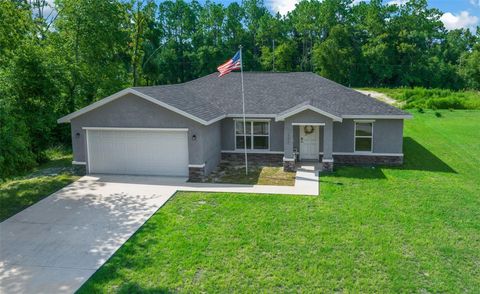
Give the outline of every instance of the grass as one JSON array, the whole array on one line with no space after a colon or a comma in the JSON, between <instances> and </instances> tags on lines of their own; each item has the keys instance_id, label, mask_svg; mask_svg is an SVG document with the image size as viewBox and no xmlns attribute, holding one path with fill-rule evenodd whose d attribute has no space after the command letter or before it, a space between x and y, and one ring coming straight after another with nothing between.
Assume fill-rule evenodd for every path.
<instances>
[{"instance_id":1,"label":"grass","mask_svg":"<svg viewBox=\"0 0 480 294\"><path fill-rule=\"evenodd\" d=\"M399 101L404 102L404 108L444 109L480 109L480 91L454 91L446 89L404 88L365 88L365 90L371 90L386 94L388 96Z\"/></svg>"},{"instance_id":2,"label":"grass","mask_svg":"<svg viewBox=\"0 0 480 294\"><path fill-rule=\"evenodd\" d=\"M431 110L421 114L413 112L416 118L405 123L405 165L398 168L339 168L334 173L321 176L321 195L317 197L235 194L179 193L161 209L102 267L80 288L79 293L119 293L214 292L219 293L242 292L276 292L431 293L480 293L480 137L478 129L480 122L480 111L440 111L443 115L438 119Z\"/></svg>"},{"instance_id":3,"label":"grass","mask_svg":"<svg viewBox=\"0 0 480 294\"><path fill-rule=\"evenodd\" d=\"M220 170L213 173L207 178L207 182L239 184L260 185L270 185L293 186L295 183L295 172L284 172L283 167L263 166L249 166L249 171L247 176L245 173L245 167L233 166L226 166L221 166Z\"/></svg>"},{"instance_id":4,"label":"grass","mask_svg":"<svg viewBox=\"0 0 480 294\"><path fill-rule=\"evenodd\" d=\"M71 153L63 149L55 148L47 151L47 156L49 159L46 163L41 165L28 174L1 182L0 183L0 221L4 220L35 203L54 192L80 178L72 174L71 165L72 158Z\"/></svg>"}]
</instances>

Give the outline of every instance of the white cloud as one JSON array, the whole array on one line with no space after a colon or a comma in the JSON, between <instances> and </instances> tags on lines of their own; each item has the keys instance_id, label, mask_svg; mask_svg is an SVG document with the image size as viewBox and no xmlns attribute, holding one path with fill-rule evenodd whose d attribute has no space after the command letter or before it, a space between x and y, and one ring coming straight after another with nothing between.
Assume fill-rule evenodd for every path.
<instances>
[{"instance_id":1,"label":"white cloud","mask_svg":"<svg viewBox=\"0 0 480 294\"><path fill-rule=\"evenodd\" d=\"M409 1L407 0L392 0L394 1L390 1L386 4L391 5L395 5L399 6L404 5Z\"/></svg>"},{"instance_id":2,"label":"white cloud","mask_svg":"<svg viewBox=\"0 0 480 294\"><path fill-rule=\"evenodd\" d=\"M293 10L294 10L295 6L301 0L267 0L266 3L267 7L274 13L275 13L279 12L281 15L285 15L289 12ZM361 2L365 2L370 0L353 0L353 5L355 5Z\"/></svg>"},{"instance_id":3,"label":"white cloud","mask_svg":"<svg viewBox=\"0 0 480 294\"><path fill-rule=\"evenodd\" d=\"M479 22L479 18L473 15L472 15L467 11L463 11L459 13L461 14L456 15L450 12L444 13L441 17L440 19L443 23L446 29L449 30L464 28L469 28L473 30L474 30L476 26Z\"/></svg>"},{"instance_id":4,"label":"white cloud","mask_svg":"<svg viewBox=\"0 0 480 294\"><path fill-rule=\"evenodd\" d=\"M480 6L480 0L470 0L470 3L475 6Z\"/></svg>"},{"instance_id":5,"label":"white cloud","mask_svg":"<svg viewBox=\"0 0 480 294\"><path fill-rule=\"evenodd\" d=\"M295 5L300 1L298 0L267 0L266 4L274 14L278 12L282 15L286 15L289 11L292 11L295 7Z\"/></svg>"}]
</instances>

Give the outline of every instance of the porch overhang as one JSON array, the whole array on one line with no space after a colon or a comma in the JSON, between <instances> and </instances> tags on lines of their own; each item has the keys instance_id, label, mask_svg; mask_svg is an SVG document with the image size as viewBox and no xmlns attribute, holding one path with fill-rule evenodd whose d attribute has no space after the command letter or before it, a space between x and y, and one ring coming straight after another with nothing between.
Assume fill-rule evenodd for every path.
<instances>
[{"instance_id":1,"label":"porch overhang","mask_svg":"<svg viewBox=\"0 0 480 294\"><path fill-rule=\"evenodd\" d=\"M309 104L301 104L287 110L277 115L275 119L277 121L283 121L287 118L304 111L306 110L310 110L330 118L334 121L341 122L342 122L343 119L339 116L328 112L318 108Z\"/></svg>"}]
</instances>

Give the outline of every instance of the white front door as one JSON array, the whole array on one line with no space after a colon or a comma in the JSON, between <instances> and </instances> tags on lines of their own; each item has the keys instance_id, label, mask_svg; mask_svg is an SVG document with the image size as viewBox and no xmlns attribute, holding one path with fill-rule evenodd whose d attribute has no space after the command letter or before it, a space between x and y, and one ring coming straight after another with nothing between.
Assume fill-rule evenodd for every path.
<instances>
[{"instance_id":1,"label":"white front door","mask_svg":"<svg viewBox=\"0 0 480 294\"><path fill-rule=\"evenodd\" d=\"M299 125L300 131L300 160L319 160L319 126Z\"/></svg>"}]
</instances>

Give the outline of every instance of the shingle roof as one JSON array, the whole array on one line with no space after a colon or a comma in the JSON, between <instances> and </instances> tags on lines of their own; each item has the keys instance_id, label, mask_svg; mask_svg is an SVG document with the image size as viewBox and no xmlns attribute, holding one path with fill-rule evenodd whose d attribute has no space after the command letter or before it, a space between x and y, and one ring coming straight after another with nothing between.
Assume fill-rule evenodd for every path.
<instances>
[{"instance_id":1,"label":"shingle roof","mask_svg":"<svg viewBox=\"0 0 480 294\"><path fill-rule=\"evenodd\" d=\"M246 114L270 114L275 115L302 104L310 105L336 116L375 115L409 115L406 112L317 75L313 73L302 72L284 73L256 72L244 72L245 104ZM219 79L217 72L195 80L181 84L149 87L137 87L133 89L166 103L206 121L228 114L242 114L242 106L240 73L234 72Z\"/></svg>"},{"instance_id":2,"label":"shingle roof","mask_svg":"<svg viewBox=\"0 0 480 294\"><path fill-rule=\"evenodd\" d=\"M152 86L148 87L133 87L133 89L144 94L161 101L174 107L206 121L209 121L225 114L225 111L211 103L201 95L197 95L194 91L190 91L186 86L186 84L177 84L175 85Z\"/></svg>"}]
</instances>

